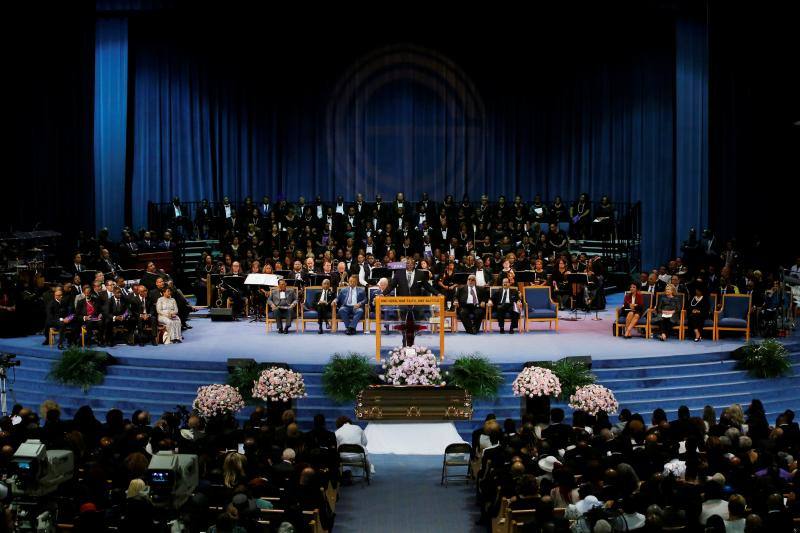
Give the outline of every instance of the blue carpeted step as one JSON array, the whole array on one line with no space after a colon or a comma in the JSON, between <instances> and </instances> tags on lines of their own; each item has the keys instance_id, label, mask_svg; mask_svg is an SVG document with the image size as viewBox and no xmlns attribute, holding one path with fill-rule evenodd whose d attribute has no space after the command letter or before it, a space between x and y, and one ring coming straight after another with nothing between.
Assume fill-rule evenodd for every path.
<instances>
[{"instance_id":1,"label":"blue carpeted step","mask_svg":"<svg viewBox=\"0 0 800 533\"><path fill-rule=\"evenodd\" d=\"M696 385L719 384L739 382L747 379L751 379L746 371L738 370L725 371L693 374L681 375L667 375L658 377L635 379L626 378L616 379L608 379L604 377L601 383L615 391L621 390L640 389L677 385ZM794 371L794 375L800 375L800 364L793 365Z\"/></svg>"}]
</instances>

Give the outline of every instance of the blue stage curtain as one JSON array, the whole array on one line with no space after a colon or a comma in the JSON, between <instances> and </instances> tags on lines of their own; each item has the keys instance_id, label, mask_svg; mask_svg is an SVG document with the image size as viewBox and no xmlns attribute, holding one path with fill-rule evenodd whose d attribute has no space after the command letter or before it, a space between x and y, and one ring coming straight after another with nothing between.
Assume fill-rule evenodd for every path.
<instances>
[{"instance_id":1,"label":"blue stage curtain","mask_svg":"<svg viewBox=\"0 0 800 533\"><path fill-rule=\"evenodd\" d=\"M552 50L528 59L529 49L495 46L481 55L450 58L437 51L446 47L383 49L376 46L346 53L335 46L306 54L283 47L276 51L231 49L219 40L200 51L201 40L175 33L175 27L131 29L133 152L130 206L135 228L147 225L146 201L164 202L177 195L186 200L256 197L270 193L273 198L321 195L327 201L342 193L348 200L360 191L370 199L379 191L389 200L399 190L415 199L424 191L440 202L445 194L469 194L474 201L484 192L492 196L521 194L528 201L537 193L548 199L560 194L568 204L584 191L597 201L603 193L618 201L643 202L643 265L657 266L673 254L675 215L686 207L672 201L675 190L674 141L696 144L701 140L683 135L691 126L675 127L675 49L673 24L654 27L643 24L612 47L597 40L595 48L581 51L586 57L548 57ZM514 54L498 67L491 58ZM694 93L686 93L682 104L693 105ZM681 191L689 170L683 170ZM690 174L701 181L705 173Z\"/></svg>"},{"instance_id":2,"label":"blue stage curtain","mask_svg":"<svg viewBox=\"0 0 800 533\"><path fill-rule=\"evenodd\" d=\"M97 229L108 227L111 235L116 239L123 226L126 201L126 148L128 101L128 24L127 18L111 18L99 17L96 22L95 42L94 155L94 190L95 220Z\"/></svg>"},{"instance_id":3,"label":"blue stage curtain","mask_svg":"<svg viewBox=\"0 0 800 533\"><path fill-rule=\"evenodd\" d=\"M689 229L693 227L700 233L708 224L709 192L708 188L709 132L709 103L708 28L704 18L686 16L678 19L676 25L676 48L675 75L676 97L675 110L676 132L675 159L675 203L676 207L675 230L675 244L677 249L688 235Z\"/></svg>"}]
</instances>

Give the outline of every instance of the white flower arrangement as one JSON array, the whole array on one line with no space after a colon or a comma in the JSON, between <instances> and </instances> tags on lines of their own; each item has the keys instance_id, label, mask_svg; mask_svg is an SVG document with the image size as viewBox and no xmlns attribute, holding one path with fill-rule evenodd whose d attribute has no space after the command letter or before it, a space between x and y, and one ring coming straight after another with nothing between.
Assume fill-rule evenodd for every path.
<instances>
[{"instance_id":1,"label":"white flower arrangement","mask_svg":"<svg viewBox=\"0 0 800 533\"><path fill-rule=\"evenodd\" d=\"M287 401L307 397L305 385L302 374L288 369L277 367L271 367L262 371L258 379L254 383L252 391L252 397L266 401Z\"/></svg>"},{"instance_id":2,"label":"white flower arrangement","mask_svg":"<svg viewBox=\"0 0 800 533\"><path fill-rule=\"evenodd\" d=\"M193 407L201 417L207 419L217 416L232 414L237 412L245 406L245 403L237 388L224 384L213 384L205 386L198 387L196 399L193 402Z\"/></svg>"},{"instance_id":3,"label":"white flower arrangement","mask_svg":"<svg viewBox=\"0 0 800 533\"><path fill-rule=\"evenodd\" d=\"M545 396L558 396L561 392L561 386L559 378L550 370L542 367L531 366L523 369L517 376L512 385L512 391L515 396L521 396L531 398Z\"/></svg>"},{"instance_id":4,"label":"white flower arrangement","mask_svg":"<svg viewBox=\"0 0 800 533\"><path fill-rule=\"evenodd\" d=\"M613 414L617 412L619 405L612 391L604 386L596 384L592 384L577 388L575 393L569 399L569 407L575 410L581 410L595 416L600 412L604 412L607 414Z\"/></svg>"},{"instance_id":5,"label":"white flower arrangement","mask_svg":"<svg viewBox=\"0 0 800 533\"><path fill-rule=\"evenodd\" d=\"M436 357L427 347L415 346L408 347L399 347L389 351L389 357L383 362L382 367L386 372L378 377L388 385L412 385L445 386L445 382Z\"/></svg>"}]
</instances>

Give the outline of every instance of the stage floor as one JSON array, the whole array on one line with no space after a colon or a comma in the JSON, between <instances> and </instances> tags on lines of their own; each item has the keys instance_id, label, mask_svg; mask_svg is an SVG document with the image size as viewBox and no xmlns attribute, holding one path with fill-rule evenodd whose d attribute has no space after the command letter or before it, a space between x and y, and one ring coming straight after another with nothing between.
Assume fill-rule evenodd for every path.
<instances>
[{"instance_id":1,"label":"stage floor","mask_svg":"<svg viewBox=\"0 0 800 533\"><path fill-rule=\"evenodd\" d=\"M534 360L556 360L566 356L588 355L596 359L617 359L660 356L673 356L731 351L744 343L743 336L735 336L715 342L705 338L701 343L672 339L666 342L635 337L629 340L611 336L614 310L621 300L620 294L609 296L608 310L600 313L600 321L590 320L595 315L578 314L582 319L574 322L563 319L570 313L562 313L558 332L547 329L547 323L533 323L528 333L501 336L496 331L488 334L468 335L462 331L445 334L445 360L451 360L463 354L480 353L499 363L516 363ZM248 357L261 361L284 361L297 364L325 364L333 353L359 352L372 357L375 353L375 334L347 336L343 333L318 335L316 324L311 324L305 333L277 334L274 330L265 334L265 323L235 322L212 322L206 318L191 319L193 329L186 331L184 343L166 346L144 347L121 345L105 349L114 356L195 361L224 361L230 358ZM55 350L41 345L41 335L0 340L0 351L12 351L22 348L28 350ZM423 332L417 336L417 343L438 350L438 334ZM382 348L387 349L402 344L400 333L393 332L382 336Z\"/></svg>"}]
</instances>

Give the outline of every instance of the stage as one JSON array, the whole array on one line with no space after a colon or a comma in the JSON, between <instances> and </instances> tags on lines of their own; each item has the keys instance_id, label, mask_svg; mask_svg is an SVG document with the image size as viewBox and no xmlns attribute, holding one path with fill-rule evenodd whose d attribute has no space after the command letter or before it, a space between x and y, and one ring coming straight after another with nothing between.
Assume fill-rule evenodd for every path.
<instances>
[{"instance_id":1,"label":"stage","mask_svg":"<svg viewBox=\"0 0 800 533\"><path fill-rule=\"evenodd\" d=\"M548 329L547 323L531 323L530 332L500 335L495 324L493 332L470 335L462 331L445 334L445 363L465 354L480 353L499 363L521 363L532 360L556 360L566 356L590 356L595 360L622 359L666 356L685 356L694 354L727 353L743 345L743 335L732 335L716 342L706 339L699 343L672 338L667 342L636 337L628 340L613 336L611 332L615 309L621 302L622 294L608 296L608 309L599 313L599 321L592 320L594 314L578 313L579 321L564 320L572 314L561 311L558 332ZM343 332L318 334L316 323L308 323L305 333L297 332L294 326L288 335L278 334L274 328L266 334L264 322L250 323L247 319L236 322L213 322L207 318L194 318L190 322L193 328L185 332L185 340L181 344L138 347L121 344L103 350L117 357L206 362L224 362L229 358L249 357L259 361L284 361L290 364L316 365L325 364L333 353L358 352L371 357L375 356L375 337L373 333L348 336ZM14 352L18 350L43 349L57 351L56 347L43 347L41 335L0 340L0 350ZM425 345L438 352L438 333L422 332L417 337L417 344ZM402 344L400 332L383 334L382 347L388 349Z\"/></svg>"}]
</instances>

